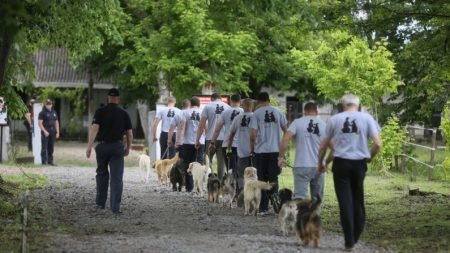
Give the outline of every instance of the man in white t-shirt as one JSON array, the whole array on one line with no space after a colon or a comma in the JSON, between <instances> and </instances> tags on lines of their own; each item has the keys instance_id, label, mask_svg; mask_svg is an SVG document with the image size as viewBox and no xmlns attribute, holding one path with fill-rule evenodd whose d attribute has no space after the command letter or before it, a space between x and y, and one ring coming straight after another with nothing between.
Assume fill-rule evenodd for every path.
<instances>
[{"instance_id":1,"label":"man in white t-shirt","mask_svg":"<svg viewBox=\"0 0 450 253\"><path fill-rule=\"evenodd\" d=\"M196 148L200 148L200 137L206 129L206 147L209 147L213 133L216 127L216 123L224 111L230 108L230 106L222 101L220 93L213 93L211 96L211 100L203 109L201 116L200 125L197 132L196 144ZM222 154L223 131L221 133L218 137L215 144L216 149L212 150L209 154L210 163L212 164L212 160L215 153L217 156L217 161L218 175L221 180L223 175L225 165L223 153Z\"/></svg>"},{"instance_id":2,"label":"man in white t-shirt","mask_svg":"<svg viewBox=\"0 0 450 253\"><path fill-rule=\"evenodd\" d=\"M189 108L190 110L190 101L189 99L185 99L182 104L182 109L180 113L176 114L172 121L169 129L168 138L168 145L171 149L174 145L176 150L179 152L179 157L183 159L183 152L182 147L183 143L183 139L180 139L180 142L178 146L175 146L174 140L173 142L174 136L174 132L176 132L179 128L181 121L184 116L184 114Z\"/></svg>"},{"instance_id":3,"label":"man in white t-shirt","mask_svg":"<svg viewBox=\"0 0 450 253\"><path fill-rule=\"evenodd\" d=\"M175 156L176 151L174 147L168 147L168 134L171 122L175 115L180 113L180 109L175 107L176 101L175 97L169 97L167 100L167 107L162 109L158 112L152 125L152 134L153 142L159 141L156 135L157 125L162 121L161 132L159 140L161 151L161 155L160 159L164 159L171 158ZM175 142L176 135L174 135L172 141Z\"/></svg>"},{"instance_id":4,"label":"man in white t-shirt","mask_svg":"<svg viewBox=\"0 0 450 253\"><path fill-rule=\"evenodd\" d=\"M324 138L321 143L319 151L318 167L320 172L325 172L327 168L323 161L326 153L327 148L330 148L334 156L332 168L334 184L340 211L341 224L343 228L345 240L345 250L352 251L354 246L358 241L364 227L365 221L364 191L363 186L365 176L367 169L367 163L373 160L381 148L381 140L379 134L380 128L372 116L367 113L359 112L358 108L360 104L358 96L349 94L342 97L343 112L337 114L332 117L326 127ZM369 139L373 140L372 150L369 152Z\"/></svg>"},{"instance_id":5,"label":"man in white t-shirt","mask_svg":"<svg viewBox=\"0 0 450 253\"><path fill-rule=\"evenodd\" d=\"M290 140L295 137L296 153L293 171L294 177L294 199L306 199L308 196L308 187L310 190L311 199L315 200L319 194L322 200L323 198L324 184L324 175L318 171L317 165L318 161L318 153L321 141L324 135L326 125L324 121L322 121L318 115L317 104L310 102L305 104L304 109L304 116L293 121L286 132L280 145L280 151L278 161L280 167L285 167L286 165L285 155Z\"/></svg>"},{"instance_id":6,"label":"man in white t-shirt","mask_svg":"<svg viewBox=\"0 0 450 253\"><path fill-rule=\"evenodd\" d=\"M269 191L263 191L260 207L261 215L269 214L268 204L270 195L278 191L278 176L281 172L281 169L278 165L279 146L282 132L286 132L287 128L287 121L285 115L277 108L270 105L270 98L268 92L261 92L258 97L258 101L260 106L254 113L250 123L251 133L250 144L251 142L251 151L255 153L255 157L258 179L264 181L269 181L275 183L275 186Z\"/></svg>"},{"instance_id":7,"label":"man in white t-shirt","mask_svg":"<svg viewBox=\"0 0 450 253\"><path fill-rule=\"evenodd\" d=\"M227 143L229 149L233 146L235 142L241 141L237 147L237 153L238 157L236 175L237 188L236 195L237 195L243 190L244 184L244 171L246 167L253 166L254 162L251 153L250 142L249 142L251 130L249 126L253 113L254 101L248 98L243 100L242 105L244 112L236 116L232 122L230 132Z\"/></svg>"},{"instance_id":8,"label":"man in white t-shirt","mask_svg":"<svg viewBox=\"0 0 450 253\"><path fill-rule=\"evenodd\" d=\"M237 150L238 140L234 139L231 144L232 144L229 150L231 152L227 155L228 141L228 137L230 133L231 126L233 119L244 111L240 106L240 102L241 98L240 95L232 95L230 99L231 101L231 108L223 112L220 117L216 123L216 127L211 140L210 144L208 148L211 150L216 149L215 143L221 132L223 132L222 153L225 159L225 164L228 172L231 168L235 177L236 174ZM219 175L220 178L223 175Z\"/></svg>"},{"instance_id":9,"label":"man in white t-shirt","mask_svg":"<svg viewBox=\"0 0 450 253\"><path fill-rule=\"evenodd\" d=\"M188 165L192 162L198 162L203 164L204 157L203 159L205 140L203 133L200 137L199 142L200 147L196 148L196 137L200 122L200 116L203 110L199 108L200 104L200 100L196 97L192 97L191 100L191 108L184 113L179 128L179 132L177 136L176 142L176 146L180 145L181 140L183 140L183 158L185 170L187 171ZM186 173L186 191L190 193L193 189L193 176Z\"/></svg>"}]
</instances>

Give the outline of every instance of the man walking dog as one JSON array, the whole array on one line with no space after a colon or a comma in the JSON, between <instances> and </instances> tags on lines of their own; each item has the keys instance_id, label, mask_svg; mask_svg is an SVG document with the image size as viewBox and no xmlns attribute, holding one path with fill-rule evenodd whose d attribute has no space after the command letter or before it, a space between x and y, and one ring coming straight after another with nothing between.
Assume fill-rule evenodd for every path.
<instances>
[{"instance_id":1,"label":"man walking dog","mask_svg":"<svg viewBox=\"0 0 450 253\"><path fill-rule=\"evenodd\" d=\"M185 115L184 114L190 107L191 104L189 99L185 99L182 104L182 109L180 113L176 114L172 121L170 125L168 136L168 147L170 148L175 147L175 148L179 153L179 157L183 159L183 152L182 147L183 143L183 139L181 138L177 146L175 146L176 138L174 134L175 131L178 130L182 119Z\"/></svg>"},{"instance_id":2,"label":"man walking dog","mask_svg":"<svg viewBox=\"0 0 450 253\"><path fill-rule=\"evenodd\" d=\"M97 138L98 143L95 148L97 164L97 173L96 177L97 191L96 200L97 208L104 209L106 204L108 189L108 182L110 185L110 201L112 213L121 214L120 207L123 188L124 156L127 156L129 153L133 137L131 121L127 112L118 106L119 100L119 89L113 88L108 91L108 104L100 108L95 112L93 122L90 128L88 146L86 152L87 159L90 157L94 140ZM125 132L127 137L127 141L126 146L122 143ZM110 169L108 172L108 164Z\"/></svg>"},{"instance_id":3,"label":"man walking dog","mask_svg":"<svg viewBox=\"0 0 450 253\"><path fill-rule=\"evenodd\" d=\"M152 125L152 130L153 142L156 142L158 139L156 133L157 127L160 121L162 122L161 128L161 132L159 140L161 153L161 159L169 159L175 156L176 151L174 147L167 146L169 141L168 134L170 127L172 121L175 116L181 112L178 108L175 107L176 101L175 97L169 97L167 100L167 107L160 110L156 116L154 121ZM173 134L170 140L171 142L175 142L176 134Z\"/></svg>"},{"instance_id":4,"label":"man walking dog","mask_svg":"<svg viewBox=\"0 0 450 253\"><path fill-rule=\"evenodd\" d=\"M334 155L332 170L335 189L339 205L341 224L343 228L345 243L345 250L352 251L354 246L358 241L365 225L365 217L364 194L363 185L368 163L372 161L381 148L381 141L379 135L380 129L377 123L370 114L357 111L361 100L353 94L349 94L342 97L343 112L333 116L327 126L325 132L324 138L320 146L318 164L319 172L325 172L327 169L323 162L327 148L330 148ZM373 140L373 146L370 152L367 144L369 138ZM330 145L332 140L333 145Z\"/></svg>"}]
</instances>

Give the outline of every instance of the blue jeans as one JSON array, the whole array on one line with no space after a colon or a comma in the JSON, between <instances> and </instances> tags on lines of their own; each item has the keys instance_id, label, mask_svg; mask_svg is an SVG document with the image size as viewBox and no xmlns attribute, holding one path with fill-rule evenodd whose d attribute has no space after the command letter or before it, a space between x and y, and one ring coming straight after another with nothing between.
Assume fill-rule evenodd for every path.
<instances>
[{"instance_id":1,"label":"blue jeans","mask_svg":"<svg viewBox=\"0 0 450 253\"><path fill-rule=\"evenodd\" d=\"M115 212L119 211L123 189L124 158L124 145L120 142L116 142L112 143L100 143L95 147L97 163L96 178L97 187L96 204L105 208L108 190L108 183L110 186L110 200L111 210ZM108 169L108 164L109 166L109 172Z\"/></svg>"},{"instance_id":2,"label":"blue jeans","mask_svg":"<svg viewBox=\"0 0 450 253\"><path fill-rule=\"evenodd\" d=\"M308 198L308 186L310 190L311 199L314 200L316 199L318 194L320 195L321 199L323 199L324 187L324 173L319 173L317 167L296 167L293 169L294 179L294 199L303 199Z\"/></svg>"}]
</instances>

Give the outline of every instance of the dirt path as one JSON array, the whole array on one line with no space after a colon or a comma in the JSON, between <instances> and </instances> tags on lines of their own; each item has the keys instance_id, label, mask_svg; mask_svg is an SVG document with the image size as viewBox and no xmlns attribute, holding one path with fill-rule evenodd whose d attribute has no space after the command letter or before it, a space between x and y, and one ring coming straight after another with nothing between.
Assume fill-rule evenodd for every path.
<instances>
[{"instance_id":1,"label":"dirt path","mask_svg":"<svg viewBox=\"0 0 450 253\"><path fill-rule=\"evenodd\" d=\"M283 237L277 231L277 216L261 217L244 217L242 209L229 209L213 204L208 204L205 199L193 194L172 192L170 188L158 186L154 176L149 184L142 183L143 172L134 168L127 168L124 177L124 193L122 203L123 216L114 216L109 210L95 211L94 207L95 189L95 168L60 167L56 168L46 168L32 169L32 173L41 173L49 177L49 186L42 190L34 191L32 197L34 204L48 206L57 220L74 227L76 232L55 232L50 235L51 241L43 248L41 252L240 252L342 252L343 237L326 233L322 236L320 249L300 246L295 236ZM353 252L387 252L386 250L372 245L360 243ZM12 168L1 168L2 172L13 173L19 170Z\"/></svg>"}]
</instances>

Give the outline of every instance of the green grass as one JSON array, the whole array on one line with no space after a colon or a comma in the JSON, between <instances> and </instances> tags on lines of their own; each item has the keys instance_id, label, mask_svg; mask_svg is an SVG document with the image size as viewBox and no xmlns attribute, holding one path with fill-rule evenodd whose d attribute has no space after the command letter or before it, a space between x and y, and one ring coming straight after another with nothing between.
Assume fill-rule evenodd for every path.
<instances>
[{"instance_id":1,"label":"green grass","mask_svg":"<svg viewBox=\"0 0 450 253\"><path fill-rule=\"evenodd\" d=\"M46 178L40 175L30 174L28 177L22 174L14 174L12 175L2 175L4 182L0 184L0 240L2 243L1 252L18 252L20 247L22 230L21 216L22 212L21 201L23 194L26 190L31 190L43 188L48 182ZM45 241L45 232L51 227L55 226L53 221L45 215L45 211L39 206L30 206L29 209L28 243L29 251L36 250L36 245Z\"/></svg>"},{"instance_id":2,"label":"green grass","mask_svg":"<svg viewBox=\"0 0 450 253\"><path fill-rule=\"evenodd\" d=\"M365 198L367 217L367 222L362 238L363 240L394 249L399 252L449 252L450 216L450 182L440 181L429 181L424 177L418 176L414 182L410 182L410 176L393 172L392 177L385 177L369 172L365 180ZM337 201L335 194L332 173L326 173L324 205L321 214L325 230L342 234ZM292 169L284 168L279 178L280 188L288 188L293 189ZM409 196L408 188L414 189L418 187L421 191L438 193L425 196Z\"/></svg>"}]
</instances>

